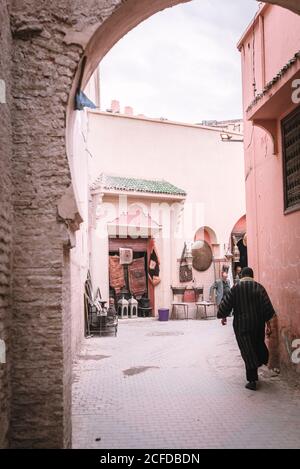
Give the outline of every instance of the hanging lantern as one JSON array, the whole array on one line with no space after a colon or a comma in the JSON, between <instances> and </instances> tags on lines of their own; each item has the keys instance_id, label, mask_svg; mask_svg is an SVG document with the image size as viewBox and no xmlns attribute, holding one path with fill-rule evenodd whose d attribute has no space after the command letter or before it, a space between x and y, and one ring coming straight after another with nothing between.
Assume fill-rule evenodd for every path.
<instances>
[{"instance_id":1,"label":"hanging lantern","mask_svg":"<svg viewBox=\"0 0 300 469\"><path fill-rule=\"evenodd\" d=\"M239 249L237 245L236 244L234 248L234 252L233 259L234 263L239 263L240 261L240 253Z\"/></svg>"},{"instance_id":2,"label":"hanging lantern","mask_svg":"<svg viewBox=\"0 0 300 469\"><path fill-rule=\"evenodd\" d=\"M235 263L239 263L240 261L240 252L237 244L237 240L236 236L233 235L232 237L234 245L233 252L233 262Z\"/></svg>"},{"instance_id":3,"label":"hanging lantern","mask_svg":"<svg viewBox=\"0 0 300 469\"><path fill-rule=\"evenodd\" d=\"M232 252L231 252L229 244L228 243L227 249L225 255L226 260L230 262L232 260L233 256ZM227 245L224 245L224 249L226 246Z\"/></svg>"},{"instance_id":4,"label":"hanging lantern","mask_svg":"<svg viewBox=\"0 0 300 469\"><path fill-rule=\"evenodd\" d=\"M187 264L190 269L192 269L193 265L193 255L192 250L190 245L188 248L187 246L185 257Z\"/></svg>"}]
</instances>

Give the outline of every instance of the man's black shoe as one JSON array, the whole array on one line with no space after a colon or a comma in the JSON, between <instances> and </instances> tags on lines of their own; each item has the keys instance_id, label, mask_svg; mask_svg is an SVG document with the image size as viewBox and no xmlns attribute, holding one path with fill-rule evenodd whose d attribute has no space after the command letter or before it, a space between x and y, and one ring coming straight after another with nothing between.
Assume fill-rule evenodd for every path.
<instances>
[{"instance_id":1,"label":"man's black shoe","mask_svg":"<svg viewBox=\"0 0 300 469\"><path fill-rule=\"evenodd\" d=\"M245 389L246 388L250 390L256 391L257 388L256 383L255 381L251 382L249 382L245 385Z\"/></svg>"}]
</instances>

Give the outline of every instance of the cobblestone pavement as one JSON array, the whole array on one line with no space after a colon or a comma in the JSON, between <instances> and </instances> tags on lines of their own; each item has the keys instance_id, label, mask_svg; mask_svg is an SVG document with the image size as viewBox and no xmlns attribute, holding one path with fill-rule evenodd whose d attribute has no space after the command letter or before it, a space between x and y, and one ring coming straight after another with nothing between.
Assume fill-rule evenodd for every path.
<instances>
[{"instance_id":1,"label":"cobblestone pavement","mask_svg":"<svg viewBox=\"0 0 300 469\"><path fill-rule=\"evenodd\" d=\"M73 403L73 448L173 448L178 449L197 448L300 448L300 390L290 386L266 369L260 370L260 389L255 392L245 389L244 367L236 345L231 325L222 328L218 320L178 321L160 322L153 319L121 320L117 338L110 336L86 340L74 366Z\"/></svg>"}]
</instances>

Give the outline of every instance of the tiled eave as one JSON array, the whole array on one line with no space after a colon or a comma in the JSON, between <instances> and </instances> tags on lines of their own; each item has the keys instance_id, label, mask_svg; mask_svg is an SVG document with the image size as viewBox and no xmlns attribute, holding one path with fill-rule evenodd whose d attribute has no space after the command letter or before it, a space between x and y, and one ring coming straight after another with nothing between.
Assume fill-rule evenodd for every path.
<instances>
[{"instance_id":1,"label":"tiled eave","mask_svg":"<svg viewBox=\"0 0 300 469\"><path fill-rule=\"evenodd\" d=\"M277 74L264 88L262 92L258 94L246 110L247 116L253 114L258 108L262 107L264 103L272 97L287 81L293 77L300 67L300 50L294 56Z\"/></svg>"},{"instance_id":2,"label":"tiled eave","mask_svg":"<svg viewBox=\"0 0 300 469\"><path fill-rule=\"evenodd\" d=\"M143 198L161 200L170 200L170 201L174 200L181 201L186 199L186 195L165 194L163 193L142 192L138 191L126 191L122 190L104 189L99 188L91 190L91 195L101 195L107 197L111 196L112 197L126 196L132 198Z\"/></svg>"}]
</instances>

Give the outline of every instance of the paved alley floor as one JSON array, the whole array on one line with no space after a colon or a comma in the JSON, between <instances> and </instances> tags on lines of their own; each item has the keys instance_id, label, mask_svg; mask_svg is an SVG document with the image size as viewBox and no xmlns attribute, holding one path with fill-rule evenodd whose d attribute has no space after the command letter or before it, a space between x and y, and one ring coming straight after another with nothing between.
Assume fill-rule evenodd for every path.
<instances>
[{"instance_id":1,"label":"paved alley floor","mask_svg":"<svg viewBox=\"0 0 300 469\"><path fill-rule=\"evenodd\" d=\"M73 387L73 448L155 448L184 449L195 448L300 448L300 390L292 387L266 369L260 371L260 389L255 392L245 389L244 367L235 342L231 322L223 328L218 320L176 321L160 322L153 319L139 319L119 321L118 337L109 336L86 339L74 366Z\"/></svg>"}]
</instances>

